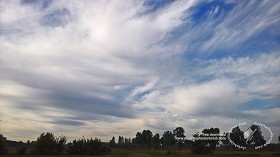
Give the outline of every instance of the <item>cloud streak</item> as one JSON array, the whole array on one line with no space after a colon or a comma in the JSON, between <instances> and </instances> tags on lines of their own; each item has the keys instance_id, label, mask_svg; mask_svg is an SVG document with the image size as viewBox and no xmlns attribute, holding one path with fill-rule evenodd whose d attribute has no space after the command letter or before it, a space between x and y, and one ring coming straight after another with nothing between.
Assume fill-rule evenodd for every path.
<instances>
[{"instance_id":1,"label":"cloud streak","mask_svg":"<svg viewBox=\"0 0 280 157\"><path fill-rule=\"evenodd\" d=\"M279 30L279 3L275 1L216 2L212 1L178 1L151 3L147 1L70 1L59 0L27 1L14 0L0 3L0 46L1 50L0 65L0 79L1 83L0 98L1 116L0 131L13 139L20 139L18 133L22 131L26 139L34 138L41 132L47 130L55 132L60 132L73 138L78 138L75 130L86 136L99 136L107 140L114 136L125 134L129 136L134 136L135 132L145 128L157 131L172 129L177 126L182 126L191 131L214 125L225 129L243 120L251 121L256 118L255 114L264 110L249 103L259 100L265 100L268 104L267 112L277 112L279 108L279 102L271 102L279 99L279 62ZM269 116L260 116L261 120L277 125L276 119ZM17 126L19 119L26 130ZM242 107L249 104L250 108L244 111ZM254 44L254 48L249 47Z\"/></svg>"}]
</instances>

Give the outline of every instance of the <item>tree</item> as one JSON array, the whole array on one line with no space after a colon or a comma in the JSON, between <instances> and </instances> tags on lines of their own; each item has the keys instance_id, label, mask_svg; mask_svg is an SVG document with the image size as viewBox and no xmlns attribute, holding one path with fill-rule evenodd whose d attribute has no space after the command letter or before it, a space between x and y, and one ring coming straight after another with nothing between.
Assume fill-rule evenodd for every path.
<instances>
[{"instance_id":1,"label":"tree","mask_svg":"<svg viewBox=\"0 0 280 157\"><path fill-rule=\"evenodd\" d=\"M163 147L168 148L174 145L176 141L174 134L170 131L166 131L166 133L165 131L161 139L161 144L162 142Z\"/></svg>"},{"instance_id":2,"label":"tree","mask_svg":"<svg viewBox=\"0 0 280 157\"><path fill-rule=\"evenodd\" d=\"M61 135L63 136L55 137L52 133L48 132L47 133L43 133L38 137L36 142L35 143L34 147L32 151L32 153L36 154L47 155L58 154L63 153L63 152L65 148L66 140L67 140L65 136Z\"/></svg>"},{"instance_id":3,"label":"tree","mask_svg":"<svg viewBox=\"0 0 280 157\"><path fill-rule=\"evenodd\" d=\"M7 153L8 151L7 147L6 149L6 143L5 145L6 141L6 139L1 133L0 135L0 155L3 155Z\"/></svg>"},{"instance_id":4,"label":"tree","mask_svg":"<svg viewBox=\"0 0 280 157\"><path fill-rule=\"evenodd\" d=\"M104 155L110 153L111 149L107 146L106 147L105 143L101 142L101 140L96 138L94 139L88 139L82 138L84 139L74 140L74 141L67 144L67 151L69 154L76 155Z\"/></svg>"},{"instance_id":5,"label":"tree","mask_svg":"<svg viewBox=\"0 0 280 157\"><path fill-rule=\"evenodd\" d=\"M182 139L182 140L187 136L184 135L185 131L182 127L178 127L174 130L173 131L173 132L176 138Z\"/></svg>"},{"instance_id":6,"label":"tree","mask_svg":"<svg viewBox=\"0 0 280 157\"><path fill-rule=\"evenodd\" d=\"M143 143L142 134L139 132L136 133L135 141L138 145L142 145Z\"/></svg>"},{"instance_id":7,"label":"tree","mask_svg":"<svg viewBox=\"0 0 280 157\"><path fill-rule=\"evenodd\" d=\"M131 138L125 138L124 141L126 146L129 146L131 143Z\"/></svg>"},{"instance_id":8,"label":"tree","mask_svg":"<svg viewBox=\"0 0 280 157\"><path fill-rule=\"evenodd\" d=\"M111 147L114 147L116 143L115 141L115 137L113 136L109 143L110 148Z\"/></svg>"},{"instance_id":9,"label":"tree","mask_svg":"<svg viewBox=\"0 0 280 157\"><path fill-rule=\"evenodd\" d=\"M244 132L240 130L239 126L238 126L234 128L233 129L229 136L230 138L234 143L239 145L240 146L246 147L247 143L246 145L246 140L244 138Z\"/></svg>"},{"instance_id":10,"label":"tree","mask_svg":"<svg viewBox=\"0 0 280 157\"><path fill-rule=\"evenodd\" d=\"M183 142L185 137L187 136L184 135L185 131L182 127L178 127L174 130L173 131L174 136L178 139L176 139L180 148L182 148L184 144Z\"/></svg>"},{"instance_id":11,"label":"tree","mask_svg":"<svg viewBox=\"0 0 280 157\"><path fill-rule=\"evenodd\" d=\"M89 155L101 155L110 153L111 150L102 142L101 141L100 139L95 138L93 141L92 137L89 141L88 139L85 144L86 144L86 154Z\"/></svg>"},{"instance_id":12,"label":"tree","mask_svg":"<svg viewBox=\"0 0 280 157\"><path fill-rule=\"evenodd\" d=\"M151 131L149 130L143 130L142 133L142 140L144 145L148 148L151 146L153 135Z\"/></svg>"},{"instance_id":13,"label":"tree","mask_svg":"<svg viewBox=\"0 0 280 157\"><path fill-rule=\"evenodd\" d=\"M153 145L155 148L159 148L161 143L160 140L160 135L158 133L154 135L153 138Z\"/></svg>"},{"instance_id":14,"label":"tree","mask_svg":"<svg viewBox=\"0 0 280 157\"><path fill-rule=\"evenodd\" d=\"M192 152L196 154L203 154L210 153L217 148L216 147L216 146L219 142L219 135L218 135L220 132L219 128L211 128L209 129L205 129L201 132L204 134L200 135L199 134L199 133L194 134L193 137L196 138L201 138L201 139L197 139L192 142ZM210 138L208 139L203 139L204 138Z\"/></svg>"},{"instance_id":15,"label":"tree","mask_svg":"<svg viewBox=\"0 0 280 157\"><path fill-rule=\"evenodd\" d=\"M53 134L49 132L45 133L47 134L43 133L38 137L33 150L33 153L37 154L46 155L55 154L56 150L56 140Z\"/></svg>"},{"instance_id":16,"label":"tree","mask_svg":"<svg viewBox=\"0 0 280 157\"><path fill-rule=\"evenodd\" d=\"M210 146L208 145L206 140L201 140L197 139L197 140L192 141L192 145L191 149L192 153L197 154L206 154L211 152ZM197 133L192 136L195 138L204 137L203 135L199 135L199 133Z\"/></svg>"},{"instance_id":17,"label":"tree","mask_svg":"<svg viewBox=\"0 0 280 157\"><path fill-rule=\"evenodd\" d=\"M120 145L124 144L124 140L123 136L119 136L118 143Z\"/></svg>"},{"instance_id":18,"label":"tree","mask_svg":"<svg viewBox=\"0 0 280 157\"><path fill-rule=\"evenodd\" d=\"M63 153L64 149L65 150L67 139L65 136L61 135L61 136L55 138L56 142L56 153L59 154Z\"/></svg>"},{"instance_id":19,"label":"tree","mask_svg":"<svg viewBox=\"0 0 280 157\"><path fill-rule=\"evenodd\" d=\"M137 132L136 135L136 137L132 139L132 143L135 144L136 144L137 147L141 147L143 143L142 140L142 136L141 132Z\"/></svg>"},{"instance_id":20,"label":"tree","mask_svg":"<svg viewBox=\"0 0 280 157\"><path fill-rule=\"evenodd\" d=\"M262 133L261 128L260 130L260 126L256 125L251 125L250 129L253 131L252 139L246 143L250 144L250 146L254 146L252 147L263 145L267 142L266 141L263 136Z\"/></svg>"},{"instance_id":21,"label":"tree","mask_svg":"<svg viewBox=\"0 0 280 157\"><path fill-rule=\"evenodd\" d=\"M208 140L207 143L207 145L208 143L211 150L215 150L217 145L219 144L219 140L218 139L220 137L215 135L219 135L220 131L219 128L211 128L209 129L205 129L201 132L204 134L209 134L207 135L214 138L218 138L216 139L218 140L213 139L215 140Z\"/></svg>"},{"instance_id":22,"label":"tree","mask_svg":"<svg viewBox=\"0 0 280 157\"><path fill-rule=\"evenodd\" d=\"M279 144L280 142L280 134L278 138Z\"/></svg>"},{"instance_id":23,"label":"tree","mask_svg":"<svg viewBox=\"0 0 280 157\"><path fill-rule=\"evenodd\" d=\"M221 140L222 144L223 147L227 149L231 148L232 146L229 141L228 136L229 133L225 133L224 131L224 134L226 138L225 140Z\"/></svg>"},{"instance_id":24,"label":"tree","mask_svg":"<svg viewBox=\"0 0 280 157\"><path fill-rule=\"evenodd\" d=\"M153 135L151 131L149 130L143 130L141 134L141 132L137 132L136 135L137 136L133 139L133 143L134 142L140 146L148 148L150 147L153 141Z\"/></svg>"}]
</instances>

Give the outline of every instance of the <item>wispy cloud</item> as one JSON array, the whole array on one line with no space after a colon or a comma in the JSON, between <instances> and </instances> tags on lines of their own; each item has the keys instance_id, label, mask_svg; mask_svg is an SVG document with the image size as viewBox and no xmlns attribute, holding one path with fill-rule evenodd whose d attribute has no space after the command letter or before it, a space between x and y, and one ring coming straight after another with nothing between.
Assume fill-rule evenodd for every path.
<instances>
[{"instance_id":1,"label":"wispy cloud","mask_svg":"<svg viewBox=\"0 0 280 157\"><path fill-rule=\"evenodd\" d=\"M262 111L257 107L252 107L243 111L241 106L257 100L279 100L279 57L279 16L280 4L276 1L244 1L240 2L208 1L176 1L152 3L148 1L71 1L57 0L28 1L13 0L0 2L0 46L1 50L0 75L1 86L0 94L1 132L14 139L21 139L18 133L22 132L26 138L34 138L41 132L47 130L68 135L72 138L78 138L77 131L86 136L100 136L106 140L111 136L125 133L129 136L134 136L135 132L145 128L160 131L178 126L182 126L191 131L205 127L212 124L225 129L241 120L253 120L253 114ZM276 113L280 106L275 103L267 105ZM263 116L263 120L273 124L277 123L273 118ZM22 123L21 127L17 126L19 119Z\"/></svg>"}]
</instances>

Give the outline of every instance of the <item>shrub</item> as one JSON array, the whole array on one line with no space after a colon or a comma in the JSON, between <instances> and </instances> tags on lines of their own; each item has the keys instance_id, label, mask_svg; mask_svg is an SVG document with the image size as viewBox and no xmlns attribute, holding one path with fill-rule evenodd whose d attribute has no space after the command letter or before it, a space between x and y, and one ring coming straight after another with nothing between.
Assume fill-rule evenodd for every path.
<instances>
[{"instance_id":1,"label":"shrub","mask_svg":"<svg viewBox=\"0 0 280 157\"><path fill-rule=\"evenodd\" d=\"M65 136L55 137L52 133L48 132L47 133L43 133L38 137L33 149L32 152L34 154L48 155L55 154L59 154L63 153L63 152L65 148L66 138Z\"/></svg>"},{"instance_id":2,"label":"shrub","mask_svg":"<svg viewBox=\"0 0 280 157\"><path fill-rule=\"evenodd\" d=\"M192 147L191 149L192 153L197 154L204 154L211 153L212 151L212 150L209 146L205 141L195 141L192 143Z\"/></svg>"},{"instance_id":3,"label":"shrub","mask_svg":"<svg viewBox=\"0 0 280 157\"><path fill-rule=\"evenodd\" d=\"M8 151L7 147L6 149L6 143L5 145L6 141L6 139L1 133L0 135L0 155L3 155L7 153Z\"/></svg>"},{"instance_id":4,"label":"shrub","mask_svg":"<svg viewBox=\"0 0 280 157\"><path fill-rule=\"evenodd\" d=\"M90 139L83 139L75 140L67 145L67 151L69 154L82 155L100 155L109 154L111 151L111 149L106 145L98 139L97 138L93 139L92 138Z\"/></svg>"}]
</instances>

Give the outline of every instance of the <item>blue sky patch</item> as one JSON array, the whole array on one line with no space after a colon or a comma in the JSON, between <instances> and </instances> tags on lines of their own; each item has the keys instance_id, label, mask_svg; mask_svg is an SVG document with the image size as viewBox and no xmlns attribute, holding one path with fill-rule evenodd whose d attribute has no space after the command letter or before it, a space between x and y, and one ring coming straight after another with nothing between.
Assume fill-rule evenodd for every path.
<instances>
[{"instance_id":1,"label":"blue sky patch","mask_svg":"<svg viewBox=\"0 0 280 157\"><path fill-rule=\"evenodd\" d=\"M265 110L275 108L280 108L280 99L278 98L274 99L258 99L247 102L241 105L240 104L240 109L243 110Z\"/></svg>"},{"instance_id":2,"label":"blue sky patch","mask_svg":"<svg viewBox=\"0 0 280 157\"><path fill-rule=\"evenodd\" d=\"M212 1L208 2L209 1L204 1L199 4L195 7L193 9L192 20L197 24L210 20L214 19L221 18L221 20L226 16L228 12L232 10L234 8L234 4L230 3L226 3L225 1L217 0L216 1Z\"/></svg>"}]
</instances>

